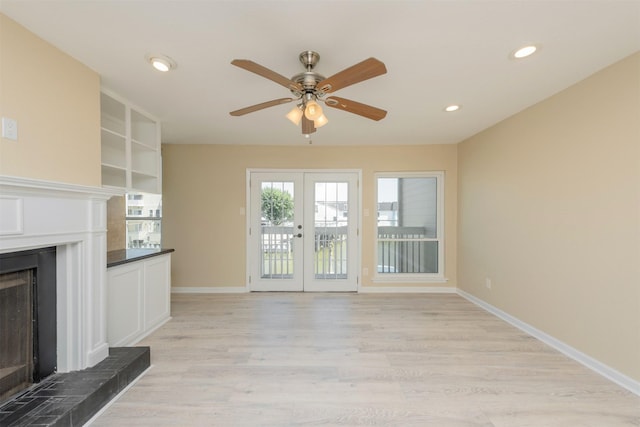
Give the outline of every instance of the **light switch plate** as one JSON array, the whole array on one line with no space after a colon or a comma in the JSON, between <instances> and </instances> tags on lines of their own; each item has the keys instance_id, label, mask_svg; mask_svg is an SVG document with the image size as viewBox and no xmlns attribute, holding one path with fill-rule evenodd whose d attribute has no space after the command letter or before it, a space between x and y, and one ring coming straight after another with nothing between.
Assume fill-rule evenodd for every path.
<instances>
[{"instance_id":1,"label":"light switch plate","mask_svg":"<svg viewBox=\"0 0 640 427\"><path fill-rule=\"evenodd\" d=\"M8 139L16 141L18 140L18 135L17 124L16 120L10 118L2 117L2 137Z\"/></svg>"}]
</instances>

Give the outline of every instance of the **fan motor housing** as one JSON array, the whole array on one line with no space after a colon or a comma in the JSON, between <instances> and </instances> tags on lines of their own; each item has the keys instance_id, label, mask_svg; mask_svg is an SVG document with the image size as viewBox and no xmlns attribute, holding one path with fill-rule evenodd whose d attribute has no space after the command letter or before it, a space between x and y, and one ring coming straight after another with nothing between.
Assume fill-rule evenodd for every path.
<instances>
[{"instance_id":1,"label":"fan motor housing","mask_svg":"<svg viewBox=\"0 0 640 427\"><path fill-rule=\"evenodd\" d=\"M325 77L315 72L311 71L304 72L295 75L290 79L293 81L300 84L306 91L312 91L316 89L317 84L325 79Z\"/></svg>"},{"instance_id":2,"label":"fan motor housing","mask_svg":"<svg viewBox=\"0 0 640 427\"><path fill-rule=\"evenodd\" d=\"M291 80L301 85L304 90L303 94L297 90L292 89L291 92L296 96L301 96L305 93L312 93L316 96L323 96L317 90L318 83L326 79L325 77L313 71L312 71L320 60L320 55L314 51L308 50L300 53L299 59L307 71L294 75Z\"/></svg>"}]
</instances>

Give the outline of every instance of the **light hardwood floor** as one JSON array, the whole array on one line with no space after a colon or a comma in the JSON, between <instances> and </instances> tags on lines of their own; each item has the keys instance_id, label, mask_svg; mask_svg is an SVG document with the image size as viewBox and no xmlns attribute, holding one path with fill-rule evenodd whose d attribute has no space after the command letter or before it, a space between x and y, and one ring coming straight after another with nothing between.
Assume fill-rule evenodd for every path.
<instances>
[{"instance_id":1,"label":"light hardwood floor","mask_svg":"<svg viewBox=\"0 0 640 427\"><path fill-rule=\"evenodd\" d=\"M640 426L640 398L607 380L455 294L406 294L394 295L350 294L257 293L228 295L173 295L172 320L139 345L151 346L152 369L91 425L98 426L292 426L296 425L351 426L590 426L595 427Z\"/></svg>"}]
</instances>

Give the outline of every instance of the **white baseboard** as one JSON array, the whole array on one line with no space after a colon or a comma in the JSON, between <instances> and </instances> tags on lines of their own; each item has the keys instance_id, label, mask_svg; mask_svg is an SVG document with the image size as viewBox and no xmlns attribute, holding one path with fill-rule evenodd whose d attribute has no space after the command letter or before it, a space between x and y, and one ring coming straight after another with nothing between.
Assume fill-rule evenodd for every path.
<instances>
[{"instance_id":1,"label":"white baseboard","mask_svg":"<svg viewBox=\"0 0 640 427\"><path fill-rule=\"evenodd\" d=\"M215 293L246 293L250 291L245 287L171 287L171 293L180 294L197 294L208 293L206 294Z\"/></svg>"},{"instance_id":2,"label":"white baseboard","mask_svg":"<svg viewBox=\"0 0 640 427\"><path fill-rule=\"evenodd\" d=\"M131 342L124 345L129 346L135 346L141 341L159 329L171 320L172 318L173 317L169 316L147 331L146 331L141 335Z\"/></svg>"},{"instance_id":3,"label":"white baseboard","mask_svg":"<svg viewBox=\"0 0 640 427\"><path fill-rule=\"evenodd\" d=\"M362 286L358 288L358 293L456 293L456 288L450 287L419 286L411 287L412 286L404 287L396 287L390 286L386 287L374 286Z\"/></svg>"},{"instance_id":4,"label":"white baseboard","mask_svg":"<svg viewBox=\"0 0 640 427\"><path fill-rule=\"evenodd\" d=\"M429 286L421 287L417 286L413 287L391 287L368 286L358 288L358 293L456 293L456 288L450 287L437 287ZM245 287L171 287L171 293L180 294L225 293L246 293L251 291Z\"/></svg>"},{"instance_id":5,"label":"white baseboard","mask_svg":"<svg viewBox=\"0 0 640 427\"><path fill-rule=\"evenodd\" d=\"M460 289L456 289L458 294L473 303L528 334L534 337L590 369L633 393L640 396L640 382L633 379L606 365L546 333L522 321L476 297Z\"/></svg>"}]
</instances>

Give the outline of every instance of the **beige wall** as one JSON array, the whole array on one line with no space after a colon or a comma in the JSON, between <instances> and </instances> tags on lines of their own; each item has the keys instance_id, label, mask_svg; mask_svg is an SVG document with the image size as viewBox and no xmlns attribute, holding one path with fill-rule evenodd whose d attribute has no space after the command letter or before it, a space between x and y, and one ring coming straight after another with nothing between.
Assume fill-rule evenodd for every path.
<instances>
[{"instance_id":1,"label":"beige wall","mask_svg":"<svg viewBox=\"0 0 640 427\"><path fill-rule=\"evenodd\" d=\"M173 285L177 287L245 286L246 256L246 218L240 214L240 208L246 208L246 172L248 168L311 169L362 169L363 208L375 213L374 172L387 171L418 171L445 170L445 223L446 255L445 276L450 280L445 286L456 287L456 179L457 147L453 145L400 146L388 147L322 147L305 145L300 147L275 146L183 145L163 145L163 245L174 249L172 268ZM362 219L362 266L372 272L375 268L374 257L374 215ZM369 277L363 277L363 286L372 285Z\"/></svg>"},{"instance_id":2,"label":"beige wall","mask_svg":"<svg viewBox=\"0 0 640 427\"><path fill-rule=\"evenodd\" d=\"M27 30L4 15L0 14L0 115L17 120L19 135L18 142L0 138L0 174L95 186L101 186L100 149L100 109L99 100L100 82L98 74Z\"/></svg>"},{"instance_id":3,"label":"beige wall","mask_svg":"<svg viewBox=\"0 0 640 427\"><path fill-rule=\"evenodd\" d=\"M459 170L458 287L543 331L632 378L640 380L640 53L602 71L550 98L459 144ZM485 278L492 280L491 291L485 287Z\"/></svg>"}]
</instances>

